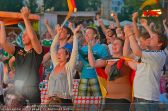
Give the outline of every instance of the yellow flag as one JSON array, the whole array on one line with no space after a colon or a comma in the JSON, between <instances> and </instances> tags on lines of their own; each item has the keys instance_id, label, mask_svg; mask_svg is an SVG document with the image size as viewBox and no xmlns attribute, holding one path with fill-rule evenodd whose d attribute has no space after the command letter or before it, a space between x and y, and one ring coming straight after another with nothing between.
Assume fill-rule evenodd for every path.
<instances>
[{"instance_id":1,"label":"yellow flag","mask_svg":"<svg viewBox=\"0 0 168 111\"><path fill-rule=\"evenodd\" d=\"M159 0L146 0L141 6L140 8L141 10L147 6L153 5L159 2L157 1Z\"/></svg>"},{"instance_id":2,"label":"yellow flag","mask_svg":"<svg viewBox=\"0 0 168 111\"><path fill-rule=\"evenodd\" d=\"M38 21L34 21L32 24L34 31L37 32L39 31L39 22Z\"/></svg>"}]
</instances>

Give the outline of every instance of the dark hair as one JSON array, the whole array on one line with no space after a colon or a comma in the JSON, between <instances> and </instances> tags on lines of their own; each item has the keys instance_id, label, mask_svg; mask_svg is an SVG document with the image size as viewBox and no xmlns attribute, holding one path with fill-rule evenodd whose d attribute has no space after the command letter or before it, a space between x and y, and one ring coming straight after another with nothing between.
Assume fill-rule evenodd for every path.
<instances>
[{"instance_id":1,"label":"dark hair","mask_svg":"<svg viewBox=\"0 0 168 111\"><path fill-rule=\"evenodd\" d=\"M114 35L118 35L116 33L116 29L109 29L112 31L113 35L116 34Z\"/></svg>"},{"instance_id":2,"label":"dark hair","mask_svg":"<svg viewBox=\"0 0 168 111\"><path fill-rule=\"evenodd\" d=\"M140 37L141 38L145 39L145 40L149 38L150 38L150 34L147 32L145 32L141 34Z\"/></svg>"},{"instance_id":3,"label":"dark hair","mask_svg":"<svg viewBox=\"0 0 168 111\"><path fill-rule=\"evenodd\" d=\"M67 34L71 35L67 38L69 39L72 35L73 37L73 32L72 31L69 27L63 26L63 27L65 30L66 28Z\"/></svg>"},{"instance_id":4,"label":"dark hair","mask_svg":"<svg viewBox=\"0 0 168 111\"><path fill-rule=\"evenodd\" d=\"M112 36L111 37L114 35L118 35L116 33L116 29L112 29L108 28L107 30L110 30L112 32Z\"/></svg>"},{"instance_id":5,"label":"dark hair","mask_svg":"<svg viewBox=\"0 0 168 111\"><path fill-rule=\"evenodd\" d=\"M161 43L162 43L161 50L164 50L167 46L167 39L166 35L165 35L161 33L156 33L158 36L158 42Z\"/></svg>"}]
</instances>

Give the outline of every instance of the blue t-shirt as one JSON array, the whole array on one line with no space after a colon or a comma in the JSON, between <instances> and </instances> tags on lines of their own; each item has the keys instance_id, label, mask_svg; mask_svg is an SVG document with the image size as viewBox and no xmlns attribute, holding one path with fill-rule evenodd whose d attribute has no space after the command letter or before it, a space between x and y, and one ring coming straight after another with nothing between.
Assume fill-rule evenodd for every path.
<instances>
[{"instance_id":1,"label":"blue t-shirt","mask_svg":"<svg viewBox=\"0 0 168 111\"><path fill-rule=\"evenodd\" d=\"M165 103L168 104L168 98L166 97L166 93L164 93L160 95L160 101L161 103Z\"/></svg>"},{"instance_id":2,"label":"blue t-shirt","mask_svg":"<svg viewBox=\"0 0 168 111\"><path fill-rule=\"evenodd\" d=\"M163 104L165 109L163 110L168 111L168 98L166 97L166 93L164 93L160 95L160 103L162 103Z\"/></svg>"},{"instance_id":3,"label":"blue t-shirt","mask_svg":"<svg viewBox=\"0 0 168 111\"><path fill-rule=\"evenodd\" d=\"M64 48L69 52L71 53L72 52L72 48L73 48L72 44L68 43L67 43L62 47ZM57 45L56 48L57 50L59 47L59 45Z\"/></svg>"},{"instance_id":4,"label":"blue t-shirt","mask_svg":"<svg viewBox=\"0 0 168 111\"><path fill-rule=\"evenodd\" d=\"M88 61L88 46L83 46L83 47L79 49L79 60L82 61L83 65L82 71L81 74L81 78L97 78L96 72L94 68L91 67ZM95 60L102 58L105 58L109 56L110 55L108 51L108 49L105 45L97 44L99 43L95 44L92 48L92 50Z\"/></svg>"}]
</instances>

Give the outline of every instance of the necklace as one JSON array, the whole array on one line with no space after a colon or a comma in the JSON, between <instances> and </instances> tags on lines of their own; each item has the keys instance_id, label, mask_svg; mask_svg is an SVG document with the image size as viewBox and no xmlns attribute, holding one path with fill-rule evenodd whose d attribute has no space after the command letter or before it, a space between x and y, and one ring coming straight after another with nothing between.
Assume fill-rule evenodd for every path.
<instances>
[{"instance_id":1,"label":"necklace","mask_svg":"<svg viewBox=\"0 0 168 111\"><path fill-rule=\"evenodd\" d=\"M30 48L31 49L26 49L24 48L25 51L28 52L32 49Z\"/></svg>"}]
</instances>

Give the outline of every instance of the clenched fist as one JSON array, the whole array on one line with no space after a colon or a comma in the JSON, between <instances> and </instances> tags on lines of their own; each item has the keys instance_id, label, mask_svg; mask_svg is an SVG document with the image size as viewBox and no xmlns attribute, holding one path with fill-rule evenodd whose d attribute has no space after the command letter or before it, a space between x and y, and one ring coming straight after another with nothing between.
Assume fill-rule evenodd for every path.
<instances>
[{"instance_id":1,"label":"clenched fist","mask_svg":"<svg viewBox=\"0 0 168 111\"><path fill-rule=\"evenodd\" d=\"M30 11L28 8L29 7L24 7L20 10L21 12L22 18L28 18L29 17Z\"/></svg>"}]
</instances>

